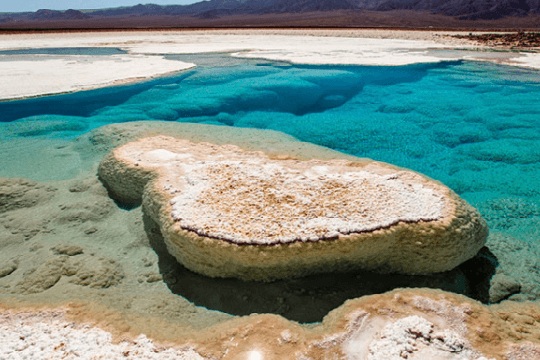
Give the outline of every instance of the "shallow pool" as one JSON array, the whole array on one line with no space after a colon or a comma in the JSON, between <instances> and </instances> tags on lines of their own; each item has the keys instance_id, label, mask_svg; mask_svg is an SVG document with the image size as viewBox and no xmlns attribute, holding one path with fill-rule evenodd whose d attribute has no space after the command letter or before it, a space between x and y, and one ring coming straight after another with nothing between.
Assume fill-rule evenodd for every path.
<instances>
[{"instance_id":1,"label":"shallow pool","mask_svg":"<svg viewBox=\"0 0 540 360\"><path fill-rule=\"evenodd\" d=\"M361 157L366 157L413 169L443 182L479 209L489 224L491 231L519 245L517 250L540 251L540 72L476 62L450 62L393 67L325 66L301 66L264 61L236 59L220 54L192 56L169 56L180 60L198 63L197 68L173 76L136 84L41 98L0 103L0 139L20 141L70 140L96 127L111 123L152 119L280 130L297 138ZM517 275L531 300L540 296L540 267L533 258L524 262ZM24 161L5 156L1 160L0 177L24 176L46 181L49 175L25 171ZM53 178L71 177L74 173L58 170Z\"/></svg>"}]
</instances>

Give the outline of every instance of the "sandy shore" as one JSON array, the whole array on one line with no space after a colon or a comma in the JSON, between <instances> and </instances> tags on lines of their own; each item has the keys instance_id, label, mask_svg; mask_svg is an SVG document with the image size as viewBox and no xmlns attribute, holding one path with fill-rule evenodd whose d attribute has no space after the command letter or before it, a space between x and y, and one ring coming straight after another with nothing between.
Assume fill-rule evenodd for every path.
<instances>
[{"instance_id":1,"label":"sandy shore","mask_svg":"<svg viewBox=\"0 0 540 360\"><path fill-rule=\"evenodd\" d=\"M185 70L195 65L163 58L168 54L187 54L217 52L231 54L236 57L255 58L303 64L324 65L374 65L393 66L461 59L496 62L508 65L536 68L540 68L540 53L509 52L499 48L497 53L492 53L490 48L469 40L451 37L457 32L441 32L378 30L348 30L232 30L128 32L59 33L37 34L12 34L0 36L0 50L43 48L109 47L123 49L129 53L122 55L107 56L55 55L0 55L0 81L5 85L0 88L0 99L11 99L97 88L122 83L131 82Z\"/></svg>"}]
</instances>

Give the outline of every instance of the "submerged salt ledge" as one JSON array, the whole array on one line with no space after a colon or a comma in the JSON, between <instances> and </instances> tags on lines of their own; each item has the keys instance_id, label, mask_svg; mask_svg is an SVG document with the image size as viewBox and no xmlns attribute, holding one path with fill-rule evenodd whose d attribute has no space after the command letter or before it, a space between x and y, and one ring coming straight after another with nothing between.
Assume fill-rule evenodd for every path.
<instances>
[{"instance_id":1,"label":"submerged salt ledge","mask_svg":"<svg viewBox=\"0 0 540 360\"><path fill-rule=\"evenodd\" d=\"M183 167L186 174L186 183L181 193L172 199L172 215L184 229L193 231L202 236L213 237L241 244L262 244L285 243L297 241L313 241L336 238L341 235L372 231L390 226L399 222L412 222L436 220L442 217L445 200L441 193L422 185L403 182L398 172L388 175L379 175L362 170L352 171L345 166L318 166L307 163L300 166L294 162L274 162L254 159L242 161L206 161Z\"/></svg>"}]
</instances>

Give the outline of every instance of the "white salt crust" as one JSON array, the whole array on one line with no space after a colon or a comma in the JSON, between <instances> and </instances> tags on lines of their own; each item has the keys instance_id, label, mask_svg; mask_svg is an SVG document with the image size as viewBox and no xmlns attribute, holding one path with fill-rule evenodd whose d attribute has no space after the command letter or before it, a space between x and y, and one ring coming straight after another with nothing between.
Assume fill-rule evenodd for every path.
<instances>
[{"instance_id":1,"label":"white salt crust","mask_svg":"<svg viewBox=\"0 0 540 360\"><path fill-rule=\"evenodd\" d=\"M359 327L354 330L351 337L341 346L348 360L359 360L363 359L375 360L428 359L463 360L489 360L473 349L465 338L451 329L445 329L437 330L435 325L424 317L413 315L391 322L378 321L373 319L369 322L363 321ZM377 327L382 327L378 332Z\"/></svg>"},{"instance_id":2,"label":"white salt crust","mask_svg":"<svg viewBox=\"0 0 540 360\"><path fill-rule=\"evenodd\" d=\"M48 311L46 312L26 312L18 313L4 312L0 313L0 359L18 360L23 359L90 359L95 360L104 359L185 360L203 360L205 359L190 347L174 348L159 346L144 335L140 335L134 340L125 340L117 343L113 342L111 333L96 327L85 324L78 324L67 319L62 311Z\"/></svg>"},{"instance_id":3,"label":"white salt crust","mask_svg":"<svg viewBox=\"0 0 540 360\"><path fill-rule=\"evenodd\" d=\"M336 238L341 235L372 231L390 226L399 222L412 222L436 220L443 216L444 198L441 193L420 183L413 183L403 179L399 171L385 176L338 163L323 165L319 162L273 161L261 155L241 161L206 161L181 165L186 180L179 194L171 201L173 218L177 220L183 229L193 231L199 235L227 240L241 244L264 244L285 243L297 241L313 241Z\"/></svg>"},{"instance_id":4,"label":"white salt crust","mask_svg":"<svg viewBox=\"0 0 540 360\"><path fill-rule=\"evenodd\" d=\"M540 69L540 53L522 53L521 56L517 56L511 59L512 60L518 65L525 67L536 69Z\"/></svg>"},{"instance_id":5,"label":"white salt crust","mask_svg":"<svg viewBox=\"0 0 540 360\"><path fill-rule=\"evenodd\" d=\"M446 33L380 30L299 30L295 31L279 30L221 30L223 31L141 32L30 34L0 35L0 50L36 48L89 47L112 47L126 49L130 54L107 56L58 56L28 55L13 57L0 55L0 99L9 99L103 87L113 84L148 78L186 69L196 65L163 58L161 54L229 53L236 57L253 58L282 61L300 64L369 65L394 66L462 59L491 61L508 65L521 66L540 69L540 58L537 54L506 52L500 56L485 59L485 53L469 43L446 37ZM455 51L437 55L431 51L438 49L470 49L466 52Z\"/></svg>"},{"instance_id":6,"label":"white salt crust","mask_svg":"<svg viewBox=\"0 0 540 360\"><path fill-rule=\"evenodd\" d=\"M0 86L0 99L11 99L84 90L142 80L192 68L195 64L172 60L168 60L161 56L147 55L127 55L93 56L71 55L59 56L27 55L12 57L0 55L0 82L4 85Z\"/></svg>"},{"instance_id":7,"label":"white salt crust","mask_svg":"<svg viewBox=\"0 0 540 360\"><path fill-rule=\"evenodd\" d=\"M205 237L221 239L240 244L270 244L333 239L343 235L374 231L402 222L436 221L444 216L444 208L448 206L444 188L429 183L420 176L408 171L389 168L377 171L345 161L323 161L273 160L260 152L246 152L233 145L219 147L204 143L191 143L185 140L162 137L147 140L147 144L155 143L155 147L124 146L121 157L137 162L139 167L161 167L166 175L162 190L171 194L172 216L181 228Z\"/></svg>"},{"instance_id":8,"label":"white salt crust","mask_svg":"<svg viewBox=\"0 0 540 360\"><path fill-rule=\"evenodd\" d=\"M67 55L63 56L25 55L14 57L0 55L0 82L4 85L0 86L0 99L11 99L91 89L112 85L142 80L188 69L196 65L179 61L168 60L161 56L147 55L128 55L94 56Z\"/></svg>"},{"instance_id":9,"label":"white salt crust","mask_svg":"<svg viewBox=\"0 0 540 360\"><path fill-rule=\"evenodd\" d=\"M214 359L218 357L204 357L197 351L206 344L196 343L186 345L180 338L177 345L162 345L156 343L142 334L134 339L125 339L114 343L112 334L98 327L69 320L62 309L37 311L3 311L0 315L0 359L18 360L23 359L92 359L197 360ZM472 346L465 336L466 330L453 327L450 323L444 321L439 325L435 324L440 316L432 314L429 319L423 316L412 315L397 319L392 319L367 313L361 310L355 310L347 315L348 320L342 329L335 329L321 339L306 340L307 348L334 349L335 354L341 353L344 359L353 360L400 360L405 359L490 360ZM221 345L223 359L243 359L240 354L247 355L247 359L276 358L269 347L252 346L250 351L236 351L236 347L245 348L244 344L234 341L234 335L230 334L231 338L216 340L225 342ZM298 334L287 327L280 331L278 340L281 346L289 346L298 342ZM291 359L308 359L299 346L299 350ZM246 341L260 339L251 333ZM531 351L525 350L523 356L532 355ZM257 325L247 325L254 330ZM265 339L271 343L274 339L270 338ZM276 336L271 333L263 336Z\"/></svg>"}]
</instances>

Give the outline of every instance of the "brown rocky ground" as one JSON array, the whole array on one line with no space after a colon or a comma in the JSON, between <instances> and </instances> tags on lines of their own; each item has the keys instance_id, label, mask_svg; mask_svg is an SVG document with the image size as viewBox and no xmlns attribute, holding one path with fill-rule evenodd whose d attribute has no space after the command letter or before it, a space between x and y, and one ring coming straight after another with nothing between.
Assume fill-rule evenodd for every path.
<instances>
[{"instance_id":1,"label":"brown rocky ground","mask_svg":"<svg viewBox=\"0 0 540 360\"><path fill-rule=\"evenodd\" d=\"M540 32L531 32L517 31L519 32L505 33L490 33L476 34L470 33L467 35L454 35L453 37L460 39L464 39L476 42L482 45L492 47L501 47L513 49L535 48L540 47Z\"/></svg>"}]
</instances>

